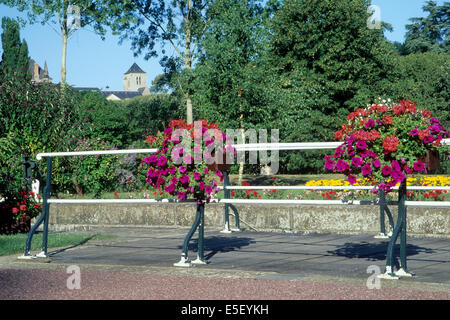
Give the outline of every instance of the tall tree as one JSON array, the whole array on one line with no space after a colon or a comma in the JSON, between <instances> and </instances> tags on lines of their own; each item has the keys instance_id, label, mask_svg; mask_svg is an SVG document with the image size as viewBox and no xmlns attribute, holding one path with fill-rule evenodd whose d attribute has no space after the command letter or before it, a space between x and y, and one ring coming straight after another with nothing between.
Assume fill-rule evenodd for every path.
<instances>
[{"instance_id":1,"label":"tall tree","mask_svg":"<svg viewBox=\"0 0 450 320\"><path fill-rule=\"evenodd\" d=\"M368 0L284 0L272 19L270 31L270 53L268 66L272 66L270 73L274 80L269 89L273 91L271 102L279 106L279 118L280 138L284 141L327 141L333 138L333 133L343 121L350 110L365 106L383 93L391 76L391 70L394 66L393 59L393 47L384 39L384 29L369 28L367 22L370 14L366 12L370 4ZM315 170L319 167L320 158L314 163L313 157L298 153L290 153L287 160L279 163L295 164L295 168L302 167L304 171Z\"/></svg>"},{"instance_id":2,"label":"tall tree","mask_svg":"<svg viewBox=\"0 0 450 320\"><path fill-rule=\"evenodd\" d=\"M21 41L20 38L20 27L18 22L8 17L2 17L2 26L3 32L1 36L2 45L3 51L2 56L2 60L0 64L0 69L3 74L15 74L22 77L27 74L29 65L28 48L27 44L25 40Z\"/></svg>"},{"instance_id":3,"label":"tall tree","mask_svg":"<svg viewBox=\"0 0 450 320\"><path fill-rule=\"evenodd\" d=\"M179 65L182 76L177 78L177 82L184 95L186 106L186 118L188 123L193 123L192 90L191 85L192 71L198 51L198 41L204 31L207 24L206 13L212 0L175 0L171 1L161 0L131 0L127 1L112 0L108 2L108 11L111 17L111 25L114 31L121 35L121 41L130 38L135 55L144 54L145 59L161 56L161 64L168 69ZM175 55L166 54L167 45ZM161 51L158 55L157 44L161 45Z\"/></svg>"},{"instance_id":4,"label":"tall tree","mask_svg":"<svg viewBox=\"0 0 450 320\"><path fill-rule=\"evenodd\" d=\"M450 2L446 2L441 6L437 6L436 1L427 1L422 10L429 13L426 17L420 18L417 17L409 19L412 23L407 25L406 26L407 31L404 45L407 53L421 53L429 51L448 53L450 53L450 48L448 36L449 35L450 13Z\"/></svg>"},{"instance_id":5,"label":"tall tree","mask_svg":"<svg viewBox=\"0 0 450 320\"><path fill-rule=\"evenodd\" d=\"M0 4L4 4L8 6L13 7L22 12L27 12L28 22L33 24L38 22L44 25L46 24L53 28L53 30L61 36L62 43L61 62L61 83L65 85L67 72L66 68L67 48L68 39L80 28L89 25L93 27L94 31L100 35L103 39L106 32L104 27L106 15L105 16L106 8L104 1L74 0L48 0L44 1L10 0L0 0Z\"/></svg>"},{"instance_id":6,"label":"tall tree","mask_svg":"<svg viewBox=\"0 0 450 320\"><path fill-rule=\"evenodd\" d=\"M224 128L231 128L240 129L240 137L244 142L245 136L245 130L265 128L272 116L266 106L264 95L265 90L261 84L263 68L262 63L262 57L267 38L263 23L265 10L259 0L216 0L210 7L208 14L209 23L200 42L202 54L196 67L194 80L195 88L194 100L199 106L197 112L202 118L219 123ZM239 173L239 179L242 179L244 164L240 162Z\"/></svg>"}]
</instances>

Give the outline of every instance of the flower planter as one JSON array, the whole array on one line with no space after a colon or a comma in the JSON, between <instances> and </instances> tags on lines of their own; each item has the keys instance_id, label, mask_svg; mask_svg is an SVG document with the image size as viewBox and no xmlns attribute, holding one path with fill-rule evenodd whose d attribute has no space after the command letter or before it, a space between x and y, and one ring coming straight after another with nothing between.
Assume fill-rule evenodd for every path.
<instances>
[{"instance_id":1,"label":"flower planter","mask_svg":"<svg viewBox=\"0 0 450 320\"><path fill-rule=\"evenodd\" d=\"M423 162L424 162L428 173L436 171L440 169L440 165L439 152L435 150L431 150L427 152L426 156L423 156L418 159Z\"/></svg>"},{"instance_id":2,"label":"flower planter","mask_svg":"<svg viewBox=\"0 0 450 320\"><path fill-rule=\"evenodd\" d=\"M442 126L439 120L431 116L430 111L420 109L411 101L401 100L398 105L393 103L385 104L374 104L364 109L360 108L348 115L347 121L335 135L336 139L343 141L342 145L337 148L334 155L325 156L325 166L328 170L345 174L351 184L356 184L358 175L367 182L378 184L378 189L388 192L396 185L403 182L408 175L429 173L439 169L439 151L443 151L442 140L450 136L449 132Z\"/></svg>"},{"instance_id":3,"label":"flower planter","mask_svg":"<svg viewBox=\"0 0 450 320\"><path fill-rule=\"evenodd\" d=\"M218 170L222 172L231 170L230 169L231 164L227 164L227 153L223 151L222 160L220 163L216 163L215 160L212 164L208 164L207 167L209 170L214 171ZM215 153L212 153L212 158L215 159Z\"/></svg>"}]
</instances>

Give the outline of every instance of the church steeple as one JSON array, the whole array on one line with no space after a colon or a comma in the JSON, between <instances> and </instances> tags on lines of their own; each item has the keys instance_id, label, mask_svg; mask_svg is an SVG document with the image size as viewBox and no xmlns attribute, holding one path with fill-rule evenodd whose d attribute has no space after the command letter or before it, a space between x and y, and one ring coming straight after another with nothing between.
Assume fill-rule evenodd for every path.
<instances>
[{"instance_id":1,"label":"church steeple","mask_svg":"<svg viewBox=\"0 0 450 320\"><path fill-rule=\"evenodd\" d=\"M147 77L146 72L141 69L136 63L133 63L133 64L129 69L124 75L124 80L123 84L124 91L141 91L145 90L146 87L147 89Z\"/></svg>"},{"instance_id":2,"label":"church steeple","mask_svg":"<svg viewBox=\"0 0 450 320\"><path fill-rule=\"evenodd\" d=\"M47 77L48 77L48 69L46 61L45 60L44 69L44 76Z\"/></svg>"}]
</instances>

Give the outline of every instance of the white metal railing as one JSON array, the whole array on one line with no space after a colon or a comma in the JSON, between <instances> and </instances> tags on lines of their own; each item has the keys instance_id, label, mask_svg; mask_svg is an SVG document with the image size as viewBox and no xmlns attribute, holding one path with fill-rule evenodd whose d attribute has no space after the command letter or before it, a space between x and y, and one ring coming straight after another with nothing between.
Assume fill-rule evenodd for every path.
<instances>
[{"instance_id":1,"label":"white metal railing","mask_svg":"<svg viewBox=\"0 0 450 320\"><path fill-rule=\"evenodd\" d=\"M343 143L341 142L305 142L303 143L270 143L233 145L237 151L287 150L312 150L335 149ZM351 205L380 204L376 201L366 200L311 200L267 199L213 199L212 203L229 203L254 204L258 203L265 204L304 204ZM237 190L300 190L372 190L375 186L225 186L218 189ZM195 202L190 199L186 200L170 199L48 199L48 203L111 203L178 203ZM145 153L155 153L158 149L151 149L106 150L98 151L60 152L48 153L40 153L35 157L39 160L45 157L60 157L71 156L94 155L130 154ZM450 206L450 202L438 201L406 201L406 206L442 206L446 207ZM408 186L408 190L450 190L450 187L442 186ZM441 144L450 145L450 139L444 139ZM397 190L397 187L392 188Z\"/></svg>"},{"instance_id":2,"label":"white metal railing","mask_svg":"<svg viewBox=\"0 0 450 320\"><path fill-rule=\"evenodd\" d=\"M249 151L272 150L309 150L334 149L343 144L340 142L305 142L303 143L270 143L248 144L243 144L233 145L237 151ZM42 153L38 153L36 157L37 160L42 160L43 157L56 157L88 155L96 155L119 154L153 153L154 153L158 150L154 148L148 149L139 149L117 150L86 151L64 152ZM443 139L441 143L446 145L450 145L450 139Z\"/></svg>"},{"instance_id":3,"label":"white metal railing","mask_svg":"<svg viewBox=\"0 0 450 320\"><path fill-rule=\"evenodd\" d=\"M89 151L85 151L65 152L43 153L39 153L37 154L36 159L40 161L44 157L62 157L71 156L94 155L102 155L125 154L148 153L154 153L158 150L156 149L130 149L126 150L111 150Z\"/></svg>"}]
</instances>

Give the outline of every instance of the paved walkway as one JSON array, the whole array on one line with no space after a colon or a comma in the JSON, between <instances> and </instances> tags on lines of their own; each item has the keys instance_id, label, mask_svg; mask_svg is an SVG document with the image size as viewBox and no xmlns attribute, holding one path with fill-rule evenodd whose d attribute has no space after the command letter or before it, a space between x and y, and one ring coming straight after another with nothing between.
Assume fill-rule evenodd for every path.
<instances>
[{"instance_id":1,"label":"paved walkway","mask_svg":"<svg viewBox=\"0 0 450 320\"><path fill-rule=\"evenodd\" d=\"M175 268L172 263L179 261L183 241L188 229L184 228L120 228L98 229L103 233L115 234L119 237L106 241L90 241L84 245L50 251L51 263L23 262L16 259L17 255L0 258L0 288L11 288L0 291L0 299L30 298L55 298L54 288L60 286L56 299L135 299L365 299L450 299L450 239L408 237L408 269L417 275L412 278L403 278L399 280L380 280L381 290L372 290L366 286L368 282L375 285L374 272L384 271L387 240L374 239L373 235L297 234L245 231L226 234L207 229L205 233L205 256L211 262L207 265L190 268ZM68 290L66 286L67 273L66 268L70 265L80 266L84 287L90 290ZM37 286L34 291L29 286L37 281L44 284L43 278L55 282L45 296ZM196 257L196 238L195 234L190 246L189 256L193 261ZM116 292L110 288L119 283L121 289ZM16 272L21 269L21 277L29 280L21 280ZM152 286L158 290L148 291Z\"/></svg>"}]
</instances>

